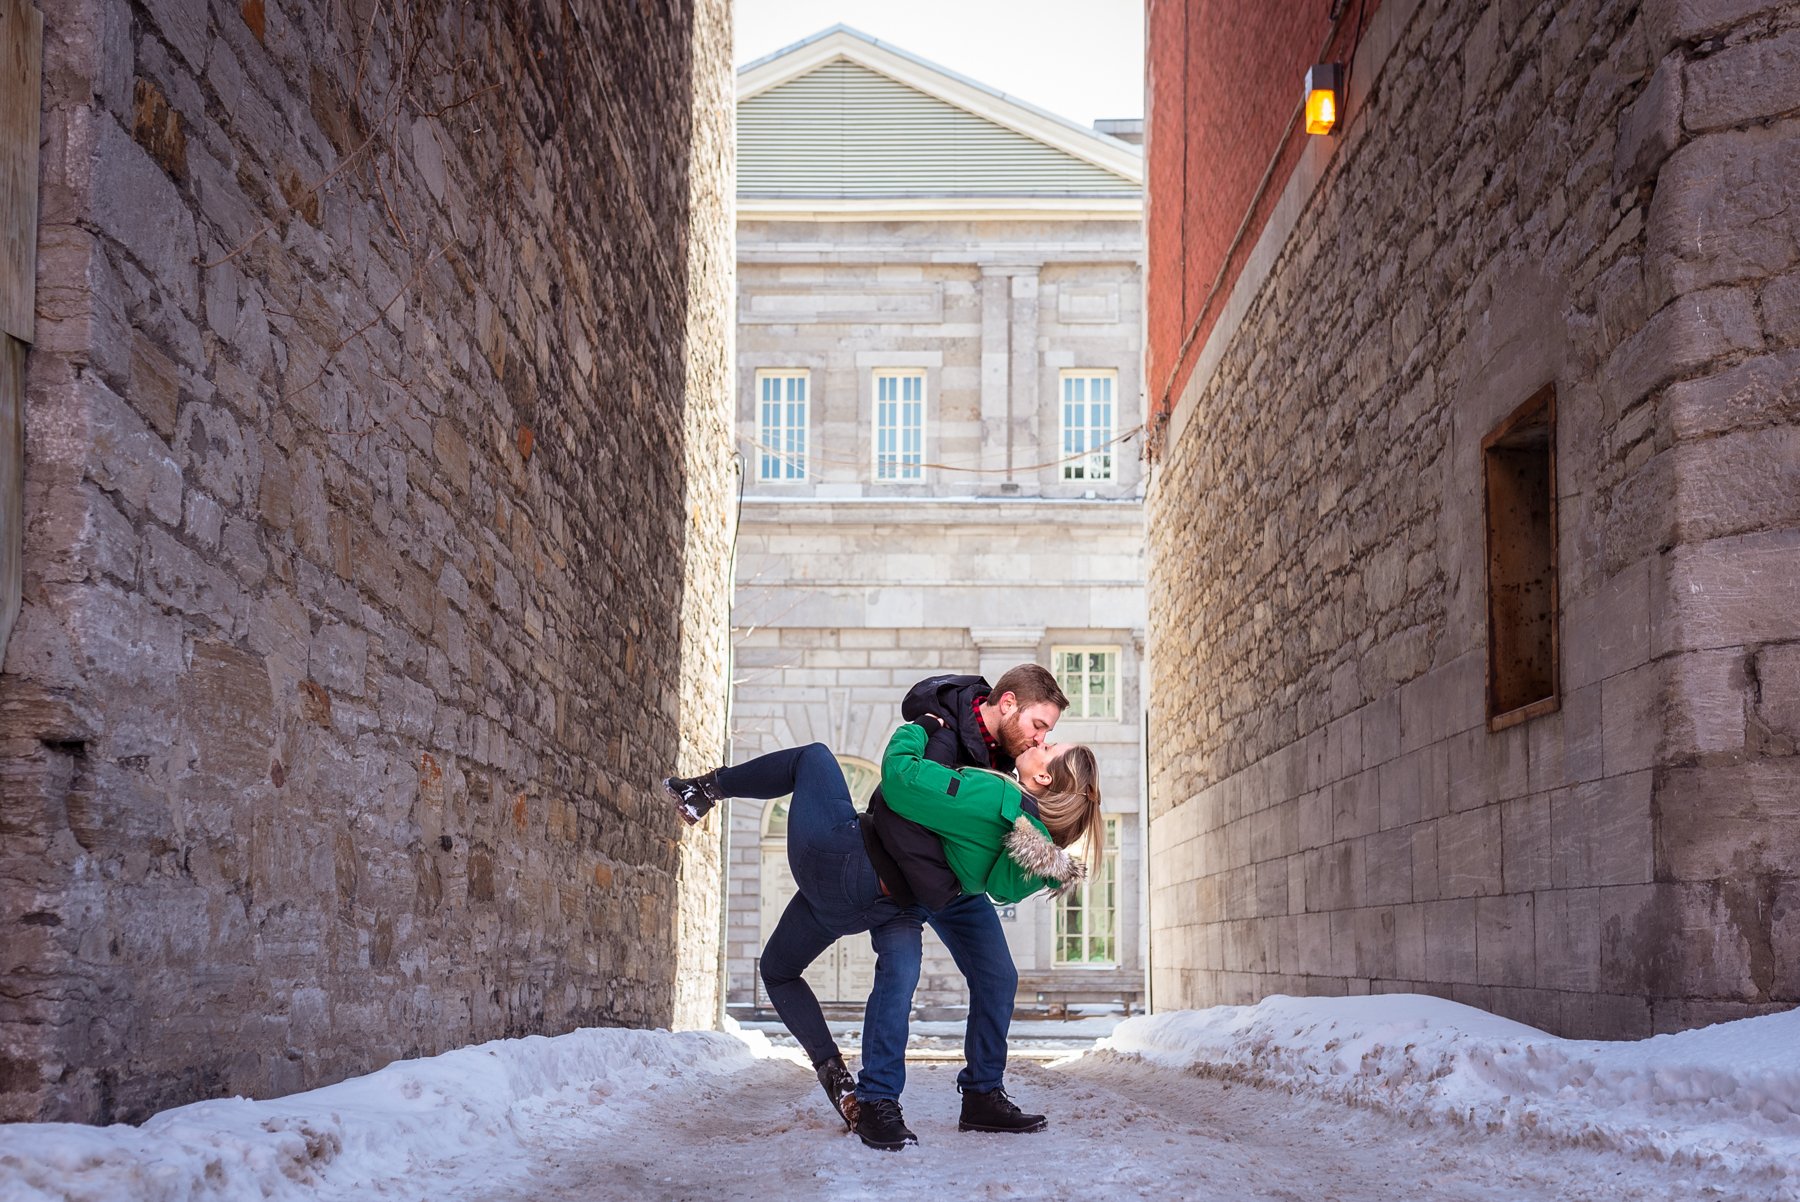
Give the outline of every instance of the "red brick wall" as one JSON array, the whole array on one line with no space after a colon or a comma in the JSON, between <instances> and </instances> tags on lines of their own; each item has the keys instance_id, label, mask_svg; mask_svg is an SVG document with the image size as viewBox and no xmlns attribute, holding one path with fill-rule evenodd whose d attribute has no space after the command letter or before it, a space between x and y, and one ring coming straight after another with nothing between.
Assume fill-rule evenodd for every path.
<instances>
[{"instance_id":1,"label":"red brick wall","mask_svg":"<svg viewBox=\"0 0 1800 1202\"><path fill-rule=\"evenodd\" d=\"M1148 392L1153 411L1166 411L1176 400L1209 331L1308 137L1296 127L1281 141L1300 102L1305 70L1316 61L1346 61L1358 29L1379 6L1379 0L1349 0L1333 35L1332 0L1148 0L1147 85ZM1279 144L1281 157L1222 279L1218 272ZM1319 54L1332 34L1324 60Z\"/></svg>"}]
</instances>

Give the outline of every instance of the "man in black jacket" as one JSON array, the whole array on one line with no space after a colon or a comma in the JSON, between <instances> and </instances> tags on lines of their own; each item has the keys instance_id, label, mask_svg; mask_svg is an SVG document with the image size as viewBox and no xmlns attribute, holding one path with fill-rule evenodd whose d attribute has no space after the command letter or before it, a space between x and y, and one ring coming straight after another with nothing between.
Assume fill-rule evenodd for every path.
<instances>
[{"instance_id":1,"label":"man in black jacket","mask_svg":"<svg viewBox=\"0 0 1800 1202\"><path fill-rule=\"evenodd\" d=\"M1003 1090L1008 1031L1017 989L1017 972L996 911L985 894L964 894L935 833L891 811L877 788L862 819L863 842L883 885L901 906L920 905L971 987L965 1038L966 1063L957 1080L962 1102L959 1130L1029 1132L1045 1129L1046 1116L1021 1112ZM1012 773L1015 757L1032 745L1041 745L1069 703L1051 673L1039 664L1023 664L1007 671L991 688L983 677L949 675L929 678L912 687L902 702L902 717L910 722L932 713L945 725L928 743L926 756L953 768L977 767ZM908 966L893 965L899 972L877 970L876 990L895 990L907 980L916 987L919 957ZM906 1005L870 1005L869 1020L906 1024L911 988ZM906 1031L877 1033L903 1047Z\"/></svg>"}]
</instances>

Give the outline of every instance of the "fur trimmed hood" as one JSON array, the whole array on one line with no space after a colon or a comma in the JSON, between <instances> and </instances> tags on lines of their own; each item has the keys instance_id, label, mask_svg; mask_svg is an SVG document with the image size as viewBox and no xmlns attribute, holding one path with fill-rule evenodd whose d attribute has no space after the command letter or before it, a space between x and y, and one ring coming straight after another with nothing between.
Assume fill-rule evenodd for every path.
<instances>
[{"instance_id":1,"label":"fur trimmed hood","mask_svg":"<svg viewBox=\"0 0 1800 1202\"><path fill-rule=\"evenodd\" d=\"M1029 817L1022 814L1016 818L1005 840L1006 854L1029 874L1056 883L1059 891L1086 879L1087 867L1082 861L1054 843Z\"/></svg>"}]
</instances>

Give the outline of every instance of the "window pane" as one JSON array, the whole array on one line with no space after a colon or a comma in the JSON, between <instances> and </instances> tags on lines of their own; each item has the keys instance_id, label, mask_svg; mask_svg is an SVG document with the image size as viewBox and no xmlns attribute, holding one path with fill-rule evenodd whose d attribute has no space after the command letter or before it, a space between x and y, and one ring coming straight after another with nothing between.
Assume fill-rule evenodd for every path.
<instances>
[{"instance_id":1,"label":"window pane","mask_svg":"<svg viewBox=\"0 0 1800 1202\"><path fill-rule=\"evenodd\" d=\"M1069 480L1112 478L1112 457L1108 445L1114 436L1113 396L1116 383L1115 374L1108 372L1076 372L1062 376L1062 410L1064 457L1062 478Z\"/></svg>"},{"instance_id":2,"label":"window pane","mask_svg":"<svg viewBox=\"0 0 1800 1202\"><path fill-rule=\"evenodd\" d=\"M1118 897L1118 818L1106 818L1106 850L1087 881L1058 900L1054 944L1056 962L1062 964L1094 964L1117 963ZM1062 661L1069 657L1059 655L1055 659Z\"/></svg>"},{"instance_id":3,"label":"window pane","mask_svg":"<svg viewBox=\"0 0 1800 1202\"><path fill-rule=\"evenodd\" d=\"M809 374L801 371L759 373L756 382L757 420L756 454L759 480L800 480L805 478Z\"/></svg>"},{"instance_id":4,"label":"window pane","mask_svg":"<svg viewBox=\"0 0 1800 1202\"><path fill-rule=\"evenodd\" d=\"M875 473L877 479L921 479L924 454L924 374L915 372L886 372L875 375L875 420L874 443L876 456Z\"/></svg>"}]
</instances>

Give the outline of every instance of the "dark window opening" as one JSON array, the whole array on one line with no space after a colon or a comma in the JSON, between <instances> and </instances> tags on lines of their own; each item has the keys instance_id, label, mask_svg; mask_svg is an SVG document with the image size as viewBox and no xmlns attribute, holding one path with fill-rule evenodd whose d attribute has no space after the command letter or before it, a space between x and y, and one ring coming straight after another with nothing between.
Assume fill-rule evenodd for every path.
<instances>
[{"instance_id":1,"label":"dark window opening","mask_svg":"<svg viewBox=\"0 0 1800 1202\"><path fill-rule=\"evenodd\" d=\"M1483 440L1488 634L1487 709L1490 730L1498 730L1559 708L1555 397L1554 386L1546 386L1507 418Z\"/></svg>"}]
</instances>

